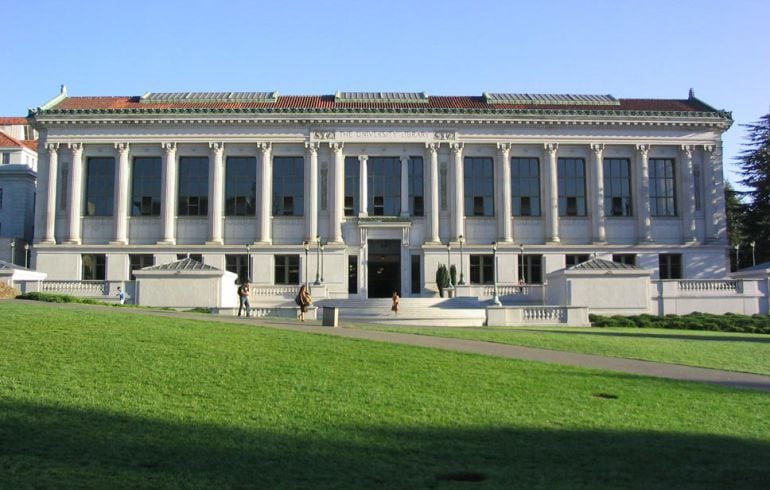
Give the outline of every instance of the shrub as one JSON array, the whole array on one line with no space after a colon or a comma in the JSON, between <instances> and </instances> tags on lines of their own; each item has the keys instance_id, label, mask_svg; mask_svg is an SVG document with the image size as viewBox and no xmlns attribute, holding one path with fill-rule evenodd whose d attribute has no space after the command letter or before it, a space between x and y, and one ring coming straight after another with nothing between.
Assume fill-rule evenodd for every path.
<instances>
[{"instance_id":1,"label":"shrub","mask_svg":"<svg viewBox=\"0 0 770 490\"><path fill-rule=\"evenodd\" d=\"M731 313L720 315L694 312L686 315L674 315L670 314L663 317L645 314L636 316L605 316L593 314L589 314L589 320L594 327L624 327L693 330L770 334L770 317L761 315L748 316Z\"/></svg>"}]
</instances>

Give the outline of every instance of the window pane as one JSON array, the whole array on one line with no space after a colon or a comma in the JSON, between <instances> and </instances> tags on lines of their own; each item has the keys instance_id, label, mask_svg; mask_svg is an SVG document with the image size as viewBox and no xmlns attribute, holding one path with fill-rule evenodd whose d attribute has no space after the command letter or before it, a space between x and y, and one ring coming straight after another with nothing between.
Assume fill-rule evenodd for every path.
<instances>
[{"instance_id":1,"label":"window pane","mask_svg":"<svg viewBox=\"0 0 770 490\"><path fill-rule=\"evenodd\" d=\"M563 158L559 158L557 163L559 202L559 214L562 216L586 216L585 195L585 172L584 174L585 163L583 159Z\"/></svg>"},{"instance_id":2,"label":"window pane","mask_svg":"<svg viewBox=\"0 0 770 490\"><path fill-rule=\"evenodd\" d=\"M86 165L86 201L85 216L112 216L113 212L115 175L115 159L112 157L88 157Z\"/></svg>"},{"instance_id":3,"label":"window pane","mask_svg":"<svg viewBox=\"0 0 770 490\"><path fill-rule=\"evenodd\" d=\"M208 180L209 162L208 157L180 157L179 161L178 178L178 207L177 214L181 216L208 216Z\"/></svg>"},{"instance_id":4,"label":"window pane","mask_svg":"<svg viewBox=\"0 0 770 490\"><path fill-rule=\"evenodd\" d=\"M466 157L464 160L464 192L465 200L464 204L466 216L494 216L494 193L493 160L490 158L476 158Z\"/></svg>"},{"instance_id":5,"label":"window pane","mask_svg":"<svg viewBox=\"0 0 770 490\"><path fill-rule=\"evenodd\" d=\"M235 157L229 156L226 161L225 207L225 216L251 216L255 215L256 188L256 157Z\"/></svg>"}]
</instances>

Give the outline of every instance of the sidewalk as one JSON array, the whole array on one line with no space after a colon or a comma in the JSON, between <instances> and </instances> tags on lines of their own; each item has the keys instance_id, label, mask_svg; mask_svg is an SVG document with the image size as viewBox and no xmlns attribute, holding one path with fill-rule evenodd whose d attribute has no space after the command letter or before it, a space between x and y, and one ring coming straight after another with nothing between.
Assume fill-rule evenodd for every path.
<instances>
[{"instance_id":1,"label":"sidewalk","mask_svg":"<svg viewBox=\"0 0 770 490\"><path fill-rule=\"evenodd\" d=\"M247 318L156 310L132 308L122 308L117 311L115 307L34 302L35 304L56 307L85 308L100 308L106 311L157 316L164 316L211 322L253 325L292 331L309 332L340 337L415 346L509 358L583 367L639 375L686 381L712 383L737 388L753 389L770 392L770 376L766 376L744 373L618 358L517 346L480 341L457 339L379 331L364 330L342 326L337 328L322 327L319 321L302 322L277 318Z\"/></svg>"}]
</instances>

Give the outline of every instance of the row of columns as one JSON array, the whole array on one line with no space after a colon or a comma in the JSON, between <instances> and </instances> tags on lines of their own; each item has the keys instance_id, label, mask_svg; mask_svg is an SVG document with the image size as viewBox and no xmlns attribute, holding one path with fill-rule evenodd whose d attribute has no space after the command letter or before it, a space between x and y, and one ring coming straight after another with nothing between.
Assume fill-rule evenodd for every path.
<instances>
[{"instance_id":1,"label":"row of columns","mask_svg":"<svg viewBox=\"0 0 770 490\"><path fill-rule=\"evenodd\" d=\"M494 167L497 240L505 242L513 242L511 203L510 143L498 143ZM218 245L224 244L222 222L224 198L224 142L210 142L211 156L209 170L209 220L207 244ZM560 243L557 168L559 143L545 143L542 165L544 214L546 242ZM162 192L161 205L162 237L158 244L171 245L175 244L176 192L177 170L176 143L162 143ZM115 212L112 244L123 245L128 243L127 227L129 192L129 143L114 143L118 154L114 208ZM641 242L652 242L652 224L649 190L649 145L640 144L636 146L637 156L636 190L633 194L637 218L637 234ZM603 144L591 144L590 178L588 198L593 201L591 216L593 241L602 244L607 240L604 204ZM681 185L680 203L684 243L696 240L695 210L695 184L693 176L693 145L682 145L681 149L678 181ZM257 143L260 156L258 171L263 186L259 193L256 238L257 243L271 243L272 187L272 144ZM72 160L69 187L68 226L65 243L77 244L81 242L81 213L83 170L83 144L69 143ZM328 144L333 154L331 173L332 186L328 238L331 243L342 243L341 224L344 218L344 143L334 142ZM719 162L715 147L707 144L704 149L708 162L704 165L706 185L709 190L705 197L705 233L707 239L717 239L720 232L720 193L723 183L715 169ZM305 233L307 241L313 241L318 234L318 160L319 142L307 142L305 164ZM439 143L426 143L427 161L426 212L427 242L439 243L439 172L438 157ZM450 235L453 242L464 236L464 143L452 143L450 147L453 162L450 166L455 198L451 201ZM41 242L54 244L56 189L59 143L50 143L45 146L48 153L48 163L44 233ZM360 173L360 216L367 216L368 155L359 155ZM401 214L408 217L408 158L401 158Z\"/></svg>"}]
</instances>

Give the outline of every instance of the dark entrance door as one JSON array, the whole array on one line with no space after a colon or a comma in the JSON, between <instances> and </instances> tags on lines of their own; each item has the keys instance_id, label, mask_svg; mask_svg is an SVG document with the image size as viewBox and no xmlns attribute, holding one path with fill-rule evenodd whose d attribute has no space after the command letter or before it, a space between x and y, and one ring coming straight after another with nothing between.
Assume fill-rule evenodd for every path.
<instances>
[{"instance_id":1,"label":"dark entrance door","mask_svg":"<svg viewBox=\"0 0 770 490\"><path fill-rule=\"evenodd\" d=\"M400 240L368 240L368 297L373 298L380 298L391 297L393 292L397 291L401 294L400 288L401 280L400 274L401 270L400 263Z\"/></svg>"}]
</instances>

